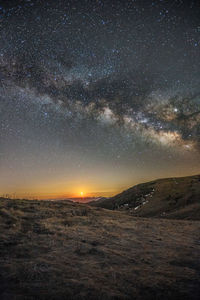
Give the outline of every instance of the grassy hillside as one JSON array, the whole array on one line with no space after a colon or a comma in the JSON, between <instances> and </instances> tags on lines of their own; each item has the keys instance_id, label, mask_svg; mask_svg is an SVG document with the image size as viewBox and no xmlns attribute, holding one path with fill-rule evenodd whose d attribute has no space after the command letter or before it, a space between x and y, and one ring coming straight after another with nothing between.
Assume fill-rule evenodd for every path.
<instances>
[{"instance_id":1,"label":"grassy hillside","mask_svg":"<svg viewBox=\"0 0 200 300\"><path fill-rule=\"evenodd\" d=\"M119 211L111 211L64 201L52 202L48 201L12 200L0 199L0 299L4 300L11 299L100 299L104 300L115 299L199 299L200 293L200 222L154 219L134 218Z\"/></svg>"},{"instance_id":2,"label":"grassy hillside","mask_svg":"<svg viewBox=\"0 0 200 300\"><path fill-rule=\"evenodd\" d=\"M185 219L200 220L200 174L195 176L176 178L170 178L157 180L135 186L111 198L101 201L92 202L90 205L115 210L127 210L133 215L147 217L159 217L181 219Z\"/></svg>"}]
</instances>

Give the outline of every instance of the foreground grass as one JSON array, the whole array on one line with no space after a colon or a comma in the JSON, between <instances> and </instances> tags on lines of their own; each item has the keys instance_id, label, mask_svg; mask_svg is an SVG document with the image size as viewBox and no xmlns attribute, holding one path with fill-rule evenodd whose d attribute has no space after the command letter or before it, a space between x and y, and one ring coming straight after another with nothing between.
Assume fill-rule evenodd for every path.
<instances>
[{"instance_id":1,"label":"foreground grass","mask_svg":"<svg viewBox=\"0 0 200 300\"><path fill-rule=\"evenodd\" d=\"M135 218L122 212L112 211L64 201L54 202L46 201L2 200L0 202L0 299L151 299L200 299L200 221L185 221Z\"/></svg>"}]
</instances>

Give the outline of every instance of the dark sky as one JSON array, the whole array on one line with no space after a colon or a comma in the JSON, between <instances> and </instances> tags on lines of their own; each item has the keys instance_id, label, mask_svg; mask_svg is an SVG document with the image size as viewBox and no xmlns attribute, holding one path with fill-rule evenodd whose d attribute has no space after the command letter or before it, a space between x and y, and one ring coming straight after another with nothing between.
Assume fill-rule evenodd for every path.
<instances>
[{"instance_id":1,"label":"dark sky","mask_svg":"<svg viewBox=\"0 0 200 300\"><path fill-rule=\"evenodd\" d=\"M200 1L143 1L139 0L131 1L34 1L25 1L0 1L0 186L0 194L8 193L20 196L47 198L52 197L77 196L82 192L86 195L112 195L128 187L140 182L162 177L191 175L200 172Z\"/></svg>"}]
</instances>

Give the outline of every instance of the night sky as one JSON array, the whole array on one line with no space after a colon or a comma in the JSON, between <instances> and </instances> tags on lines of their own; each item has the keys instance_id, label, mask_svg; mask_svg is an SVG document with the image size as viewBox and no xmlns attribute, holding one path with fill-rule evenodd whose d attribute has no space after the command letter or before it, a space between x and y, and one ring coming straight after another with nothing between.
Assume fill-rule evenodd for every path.
<instances>
[{"instance_id":1,"label":"night sky","mask_svg":"<svg viewBox=\"0 0 200 300\"><path fill-rule=\"evenodd\" d=\"M79 196L82 191L85 196L110 196L138 183L162 177L182 176L200 173L200 1L157 1L128 0L120 1L74 1L34 1L25 1L0 1L0 194L8 194L23 197L54 198Z\"/></svg>"}]
</instances>

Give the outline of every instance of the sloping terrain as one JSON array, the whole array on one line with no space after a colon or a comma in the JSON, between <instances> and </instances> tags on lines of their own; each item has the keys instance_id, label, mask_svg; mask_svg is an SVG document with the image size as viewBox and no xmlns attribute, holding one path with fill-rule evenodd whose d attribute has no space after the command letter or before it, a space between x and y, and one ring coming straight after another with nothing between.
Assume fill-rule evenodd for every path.
<instances>
[{"instance_id":1,"label":"sloping terrain","mask_svg":"<svg viewBox=\"0 0 200 300\"><path fill-rule=\"evenodd\" d=\"M200 221L188 221L142 218L135 218L119 211L112 211L66 201L60 201L54 202L50 201L10 200L0 199L0 300L24 299L133 299L199 299L200 295Z\"/></svg>"},{"instance_id":2,"label":"sloping terrain","mask_svg":"<svg viewBox=\"0 0 200 300\"><path fill-rule=\"evenodd\" d=\"M145 217L158 217L180 219L200 220L200 174L195 176L176 178L172 178L162 179L142 184L137 185L111 198L101 201L95 201L90 203L91 206L96 206L114 210L126 210L133 215Z\"/></svg>"}]
</instances>

